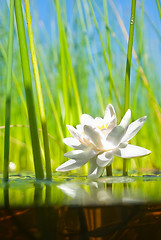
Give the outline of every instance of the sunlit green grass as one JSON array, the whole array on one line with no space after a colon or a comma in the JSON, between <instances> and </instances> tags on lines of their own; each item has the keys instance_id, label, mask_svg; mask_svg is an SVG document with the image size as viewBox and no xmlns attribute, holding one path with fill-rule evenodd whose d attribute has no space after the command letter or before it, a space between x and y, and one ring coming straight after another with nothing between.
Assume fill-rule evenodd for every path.
<instances>
[{"instance_id":1,"label":"sunlit green grass","mask_svg":"<svg viewBox=\"0 0 161 240\"><path fill-rule=\"evenodd\" d=\"M103 6L96 1L77 0L72 13L72 20L69 21L70 16L66 8L65 1L53 1L51 5L53 14L49 21L52 31L51 37L41 20L38 17L34 3L31 3L31 10L33 15L32 22L34 33L36 51L45 110L48 129L52 171L55 171L56 167L66 160L63 156L65 151L67 150L62 141L63 137L70 136L66 128L66 124L74 125L79 124L81 113L89 113L94 117L99 116L103 116L103 111L108 103L112 103L116 110L119 122L124 112L124 94L127 51L127 42L128 30L124 27L130 25L130 11L128 18L128 23L123 23L118 12L114 11L116 7L113 1L104 2ZM141 0L141 4L136 6L137 10L134 37L134 54L132 58L130 92L130 108L132 111L132 121L147 114L147 119L145 124L141 130L131 142L151 150L151 155L138 159L132 159L128 160L128 169L134 169L139 172L143 169L161 169L161 154L160 150L161 138L160 134L161 128L160 94L157 93L160 87L159 76L159 69L154 74L155 63L151 61L147 61L146 56L151 56L151 52L146 52L148 48L146 39L143 34L144 28L144 23L149 20L145 18L144 7L145 2ZM32 151L27 110L25 97L25 93L21 68L21 60L19 51L17 31L18 30L14 29L12 83L12 93L10 141L10 162L16 163L16 172L23 171L34 171ZM1 113L0 124L0 142L1 146L0 163L0 171L3 172L4 140L5 110L7 59L8 32L8 8L7 2L0 14L0 25L1 29L0 48L0 69L1 73L0 90L0 109ZM31 76L33 87L36 115L38 121L38 125L43 165L45 168L45 158L42 131L36 89L29 48L28 43L28 50L30 61ZM123 159L116 158L112 165L114 169L123 169ZM111 18L117 20L117 32L116 27ZM25 26L27 41L27 26ZM82 173L82 168L76 171ZM24 15L24 20L26 25L26 19Z\"/></svg>"}]
</instances>

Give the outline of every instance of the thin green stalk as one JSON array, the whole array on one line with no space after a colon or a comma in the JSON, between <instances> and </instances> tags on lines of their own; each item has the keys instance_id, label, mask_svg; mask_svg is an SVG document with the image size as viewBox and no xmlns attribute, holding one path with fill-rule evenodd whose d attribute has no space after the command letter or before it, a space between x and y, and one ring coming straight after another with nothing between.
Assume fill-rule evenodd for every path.
<instances>
[{"instance_id":1,"label":"thin green stalk","mask_svg":"<svg viewBox=\"0 0 161 240\"><path fill-rule=\"evenodd\" d=\"M25 0L26 17L27 23L28 32L30 47L32 61L34 74L37 92L39 107L41 121L43 137L44 149L45 154L46 170L46 175L47 179L51 179L52 178L51 163L49 145L48 134L46 118L44 103L43 98L42 90L41 85L39 72L36 55L35 49L34 38L33 34L31 18L30 9L29 0Z\"/></svg>"},{"instance_id":2,"label":"thin green stalk","mask_svg":"<svg viewBox=\"0 0 161 240\"><path fill-rule=\"evenodd\" d=\"M23 94L23 93L18 81L14 72L14 70L12 70L12 76L13 82L15 85L18 93L21 99L23 106L25 110L26 116L27 114L27 109L24 95ZM7 66L7 54L2 44L0 42L0 50L4 59L4 60Z\"/></svg>"},{"instance_id":3,"label":"thin green stalk","mask_svg":"<svg viewBox=\"0 0 161 240\"><path fill-rule=\"evenodd\" d=\"M139 35L138 50L138 55L139 61L141 61L141 57L144 50L144 45L143 36L143 32L144 16L144 0L142 0L141 13L141 18L139 20L139 24L138 22L139 26Z\"/></svg>"},{"instance_id":4,"label":"thin green stalk","mask_svg":"<svg viewBox=\"0 0 161 240\"><path fill-rule=\"evenodd\" d=\"M153 28L159 39L161 42L161 32L160 34L159 30L152 20L151 18L145 10L144 8L144 12L145 16ZM140 7L140 4L139 5ZM141 4L141 6L142 6L142 5Z\"/></svg>"},{"instance_id":5,"label":"thin green stalk","mask_svg":"<svg viewBox=\"0 0 161 240\"><path fill-rule=\"evenodd\" d=\"M87 30L84 17L83 18L83 13L81 4L80 0L75 1L77 2L77 6L80 17L81 27L83 32L86 33L87 31ZM93 56L92 55L89 41L88 36L89 35L85 34L85 39L87 47L87 49L89 57L90 62L90 64L91 62L94 67L94 63Z\"/></svg>"},{"instance_id":6,"label":"thin green stalk","mask_svg":"<svg viewBox=\"0 0 161 240\"><path fill-rule=\"evenodd\" d=\"M61 71L62 83L63 97L65 109L65 117L64 121L65 125L68 124L69 124L69 105L68 88L66 76L65 59L65 53L63 41L63 31L62 26L61 15L60 4L58 0L56 0L55 3L56 3L56 7L57 17L59 33L60 47L60 53Z\"/></svg>"},{"instance_id":7,"label":"thin green stalk","mask_svg":"<svg viewBox=\"0 0 161 240\"><path fill-rule=\"evenodd\" d=\"M91 63L94 73L94 77L95 75L94 79L96 87L97 94L101 109L103 113L104 113L104 112L103 95L101 91L101 89L98 81L99 77L96 70L94 62L91 51L90 43L89 42L88 36L89 35L85 34L85 40L86 44L89 57L90 65ZM80 0L77 0L77 4L80 17L81 26L84 33L88 32L87 31L86 25L85 22L83 15L82 7L81 4Z\"/></svg>"},{"instance_id":8,"label":"thin green stalk","mask_svg":"<svg viewBox=\"0 0 161 240\"><path fill-rule=\"evenodd\" d=\"M102 95L101 90L98 84L99 84L97 80L96 79L95 77L96 92L97 91L98 98L100 105L102 114L104 114L105 109L104 108L104 104Z\"/></svg>"},{"instance_id":9,"label":"thin green stalk","mask_svg":"<svg viewBox=\"0 0 161 240\"><path fill-rule=\"evenodd\" d=\"M56 0L56 5L58 22L59 32L60 41L61 49L62 49L60 53L61 55L61 62L62 76L64 89L66 90L66 95L63 95L66 97L66 101L64 101L65 106L68 99L67 78L66 80L65 71L65 61L64 63L65 57L66 57L69 70L71 78L71 80L75 97L76 106L77 108L78 118L80 118L82 111L80 100L77 83L76 80L73 68L69 51L68 46L66 35L63 25L61 17L60 5L58 0ZM68 108L69 110L69 105Z\"/></svg>"},{"instance_id":10,"label":"thin green stalk","mask_svg":"<svg viewBox=\"0 0 161 240\"><path fill-rule=\"evenodd\" d=\"M159 1L160 0L156 0L157 5L160 17L161 19L161 5Z\"/></svg>"},{"instance_id":11,"label":"thin green stalk","mask_svg":"<svg viewBox=\"0 0 161 240\"><path fill-rule=\"evenodd\" d=\"M110 35L110 31L108 27L106 27L107 43L108 54L109 60L109 64L111 69L112 69L111 56L111 42ZM106 26L109 26L108 14L107 1L105 0L103 0L104 9L105 21ZM109 102L112 102L112 85L111 81L109 81ZM112 79L108 79L110 80Z\"/></svg>"},{"instance_id":12,"label":"thin green stalk","mask_svg":"<svg viewBox=\"0 0 161 240\"><path fill-rule=\"evenodd\" d=\"M106 175L108 176L112 176L112 166L111 165L107 167L106 168Z\"/></svg>"},{"instance_id":13,"label":"thin green stalk","mask_svg":"<svg viewBox=\"0 0 161 240\"><path fill-rule=\"evenodd\" d=\"M108 54L110 68L112 69L111 56L111 47L110 32L108 28L106 30L107 38ZM107 1L105 0L103 0L104 9L105 19L106 26L108 26L109 25L108 16ZM112 85L111 78L109 78L109 102L112 102ZM112 165L111 165L107 167L106 166L106 170L107 176L112 176Z\"/></svg>"},{"instance_id":14,"label":"thin green stalk","mask_svg":"<svg viewBox=\"0 0 161 240\"><path fill-rule=\"evenodd\" d=\"M143 34L144 15L144 0L142 0L141 9L141 15L140 19L135 23L139 25L138 28L138 35L136 31L136 34L138 45L138 55L139 65L141 62L144 51L144 47ZM134 93L133 97L134 95L132 102L133 102L132 106L133 112L133 116L137 115L136 114L137 105L137 101L139 93L139 86L141 78L140 73L137 68L136 73L137 73L136 76L136 83L134 89ZM136 29L137 31L137 27L136 25ZM141 86L142 88L142 85Z\"/></svg>"},{"instance_id":15,"label":"thin green stalk","mask_svg":"<svg viewBox=\"0 0 161 240\"><path fill-rule=\"evenodd\" d=\"M63 130L61 124L57 110L57 109L54 102L52 93L51 92L50 87L48 83L48 82L44 69L43 65L39 56L39 54L36 56L38 57L38 61L40 69L40 71L42 75L42 79L44 82L48 96L51 106L53 112L55 117L56 122L58 129L59 134L61 141L64 137Z\"/></svg>"},{"instance_id":16,"label":"thin green stalk","mask_svg":"<svg viewBox=\"0 0 161 240\"><path fill-rule=\"evenodd\" d=\"M11 98L12 80L12 67L13 49L13 35L14 17L14 1L12 0L10 0L10 7L9 22L9 26L8 45L8 50L7 69L7 78L6 97L6 101L5 120L5 129L4 148L4 165L3 178L6 180L8 180L9 170L9 158L10 140L10 118L11 102Z\"/></svg>"},{"instance_id":17,"label":"thin green stalk","mask_svg":"<svg viewBox=\"0 0 161 240\"><path fill-rule=\"evenodd\" d=\"M44 178L44 175L42 161L40 146L39 140L37 123L36 116L33 94L32 89L32 85L30 69L28 53L26 40L24 24L22 11L21 0L16 0L15 3L15 10L17 27L18 33L19 43L21 58L22 67L24 83L26 96L28 112L30 129L32 145L33 154L34 158L34 162L35 172L36 178L40 178L40 179Z\"/></svg>"},{"instance_id":18,"label":"thin green stalk","mask_svg":"<svg viewBox=\"0 0 161 240\"><path fill-rule=\"evenodd\" d=\"M80 120L80 118L82 114L82 109L80 99L78 88L78 87L74 71L72 64L72 63L68 47L68 45L64 29L63 30L63 26L62 25L63 33L63 38L64 42L63 43L65 47L65 51L67 59L69 69L70 73L71 79L72 84L75 97L76 104L78 117Z\"/></svg>"},{"instance_id":19,"label":"thin green stalk","mask_svg":"<svg viewBox=\"0 0 161 240\"><path fill-rule=\"evenodd\" d=\"M96 18L92 5L90 0L88 0L90 7L91 11L95 26L99 35L100 41L102 46L103 52L103 54L105 61L106 62L109 74L109 78L114 92L118 106L120 110L122 109L119 99L114 83L114 81L112 77L111 69L111 65L110 65L107 57L105 48L101 34L99 28Z\"/></svg>"},{"instance_id":20,"label":"thin green stalk","mask_svg":"<svg viewBox=\"0 0 161 240\"><path fill-rule=\"evenodd\" d=\"M133 50L133 54L134 58L139 65L139 67L138 69L140 73L144 87L147 89L148 95L148 96L150 100L153 104L153 108L160 124L161 124L161 108L157 102L155 98L155 96L152 90L148 80L141 65L140 64L139 59L136 53L134 47ZM109 0L109 2L114 12L120 26L124 36L127 41L128 41L128 34L126 30L126 29L117 9L112 0Z\"/></svg>"},{"instance_id":21,"label":"thin green stalk","mask_svg":"<svg viewBox=\"0 0 161 240\"><path fill-rule=\"evenodd\" d=\"M112 37L120 47L122 52L126 55L126 50L125 52L124 47L123 44L120 42L119 37L118 39L116 34L112 29L112 27L111 29L108 23L108 26L105 18L105 17L102 12L100 8L98 6L96 2L94 1L93 3L99 14L102 19L106 24L106 27L110 33L110 34ZM108 1L110 2L111 0Z\"/></svg>"},{"instance_id":22,"label":"thin green stalk","mask_svg":"<svg viewBox=\"0 0 161 240\"><path fill-rule=\"evenodd\" d=\"M133 42L134 28L135 18L136 0L132 0L131 14L130 25L129 38L128 47L127 58L126 67L125 84L124 102L124 112L125 112L129 109L130 105L130 78L131 62L132 54ZM124 176L128 175L127 162L127 161L125 158L123 161L123 174Z\"/></svg>"}]
</instances>

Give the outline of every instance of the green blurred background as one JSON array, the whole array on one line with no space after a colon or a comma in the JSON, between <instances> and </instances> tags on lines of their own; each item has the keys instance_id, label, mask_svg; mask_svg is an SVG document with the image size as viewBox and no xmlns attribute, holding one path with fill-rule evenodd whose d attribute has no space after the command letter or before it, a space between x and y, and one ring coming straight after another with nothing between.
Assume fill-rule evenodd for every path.
<instances>
[{"instance_id":1,"label":"green blurred background","mask_svg":"<svg viewBox=\"0 0 161 240\"><path fill-rule=\"evenodd\" d=\"M93 19L92 10L88 0L60 0L61 12L61 18L63 22L64 40L61 49L60 38L60 34L58 26L57 10L55 6L55 2L51 0L41 1L35 1L30 1L31 7L32 22L44 99L47 118L52 164L52 169L54 172L57 166L66 160L63 156L65 151L69 150L62 142L63 137L70 136L66 128L66 124L75 126L79 124L80 112L77 110L81 107L82 113L88 113L94 117L99 116L103 117L104 111L108 103L112 103L115 107L118 118L118 124L123 115L125 75L127 52L127 39L129 30L130 22L131 1L128 0L118 1L107 0L91 1L97 22ZM138 172L148 170L159 170L161 167L161 154L160 150L161 140L161 132L160 87L161 83L160 78L161 70L160 66L161 48L161 38L159 9L156 1L152 1L148 0L144 1L137 1L134 40L134 52L132 61L131 78L130 106L132 113L132 121L145 115L147 116L147 121L141 130L132 141L132 143L146 148L152 151L151 155L141 159L133 159L129 160L129 168ZM16 24L15 23L14 36L13 73L11 116L10 162L15 163L10 165L10 171L34 171L31 143L28 122L19 48L17 36ZM1 114L0 123L0 171L3 171L4 131L5 109L6 75L7 69L6 65L8 37L8 27L9 11L7 1L0 0L0 23L0 110ZM41 129L36 90L34 80L33 71L32 73L33 85L39 129ZM122 159L116 158L113 164L113 168L117 170L122 170ZM110 83L109 76L109 69L110 69L115 88L115 92ZM39 130L42 152L43 148L42 134ZM80 100L80 107L77 99L77 89ZM106 59L107 57L109 64L108 69ZM64 69L64 76L61 70ZM63 53L63 59L61 63L62 55ZM77 172L82 171L78 169Z\"/></svg>"}]
</instances>

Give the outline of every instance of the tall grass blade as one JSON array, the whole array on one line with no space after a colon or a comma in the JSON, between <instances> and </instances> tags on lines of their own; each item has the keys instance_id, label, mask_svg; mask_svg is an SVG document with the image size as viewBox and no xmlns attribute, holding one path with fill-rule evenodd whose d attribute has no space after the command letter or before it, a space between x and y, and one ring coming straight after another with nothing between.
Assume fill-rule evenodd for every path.
<instances>
[{"instance_id":1,"label":"tall grass blade","mask_svg":"<svg viewBox=\"0 0 161 240\"><path fill-rule=\"evenodd\" d=\"M140 20L139 18L137 23L136 21L136 40L138 43L138 56L139 62L140 64L142 60L142 56L144 53L144 44L143 33L144 17L144 0L142 0L141 7L141 15ZM140 73L137 68L136 73L136 81L134 90L133 99L133 103L131 107L134 117L136 114L137 104L137 100L139 96L139 87L141 78ZM142 85L141 83L141 87L142 89Z\"/></svg>"},{"instance_id":2,"label":"tall grass blade","mask_svg":"<svg viewBox=\"0 0 161 240\"><path fill-rule=\"evenodd\" d=\"M110 66L109 61L107 57L105 48L101 34L99 28L95 14L90 0L88 0L91 11L95 26L99 35L100 41L102 46L103 52L103 54L105 61L106 62L109 74L109 78L112 86L112 88L114 92L118 106L121 111L122 106L121 108L121 106L118 95L117 91L115 87L114 81L112 77L111 68L111 64Z\"/></svg>"},{"instance_id":3,"label":"tall grass blade","mask_svg":"<svg viewBox=\"0 0 161 240\"><path fill-rule=\"evenodd\" d=\"M52 177L51 165L50 154L49 145L48 134L46 118L44 103L43 98L42 90L41 85L39 72L36 55L35 49L34 38L33 34L31 18L30 9L29 0L25 0L26 17L27 23L28 32L30 47L32 61L34 74L37 92L39 107L41 121L43 137L44 149L45 154L46 170L46 177L47 179L51 179Z\"/></svg>"},{"instance_id":4,"label":"tall grass blade","mask_svg":"<svg viewBox=\"0 0 161 240\"><path fill-rule=\"evenodd\" d=\"M134 58L139 65L138 70L140 73L142 81L144 86L147 90L149 98L153 106L153 108L160 124L161 124L161 108L157 102L155 95L152 90L148 80L141 65L140 64L139 59L134 48L133 49L133 54ZM119 14L113 1L111 0L109 0L109 2L114 12L120 26L124 36L127 41L128 41L128 34L125 27L123 22Z\"/></svg>"},{"instance_id":5,"label":"tall grass blade","mask_svg":"<svg viewBox=\"0 0 161 240\"><path fill-rule=\"evenodd\" d=\"M33 94L32 89L32 85L30 69L28 53L26 40L24 24L22 11L21 0L16 0L15 3L15 10L17 27L18 33L19 43L21 58L22 67L24 83L26 96L28 112L30 128L31 137L33 154L34 158L34 162L35 172L36 178L40 178L40 179L44 178L44 175L42 161L40 146L38 132L36 116Z\"/></svg>"},{"instance_id":6,"label":"tall grass blade","mask_svg":"<svg viewBox=\"0 0 161 240\"><path fill-rule=\"evenodd\" d=\"M69 51L66 35L62 24L63 36L63 42L65 50L65 52L68 64L70 74L71 78L71 80L73 88L75 99L77 109L77 113L79 120L82 114L82 109L80 99L78 88L78 87L74 71L72 64L71 57Z\"/></svg>"},{"instance_id":7,"label":"tall grass blade","mask_svg":"<svg viewBox=\"0 0 161 240\"><path fill-rule=\"evenodd\" d=\"M105 19L106 28L107 42L108 56L110 68L112 68L111 57L111 45L110 32L109 28L106 26L109 26L108 14L107 1L105 0L103 0L104 11ZM109 102L112 102L112 83L110 78L109 81L110 79L109 84Z\"/></svg>"},{"instance_id":8,"label":"tall grass blade","mask_svg":"<svg viewBox=\"0 0 161 240\"><path fill-rule=\"evenodd\" d=\"M128 48L127 57L126 68L125 81L125 85L124 102L124 112L125 112L129 109L130 105L130 79L131 61L132 56L133 40L134 30L135 18L136 0L132 0L131 14L130 25L129 37ZM127 162L127 161L125 158L123 161L123 174L124 176L128 175Z\"/></svg>"},{"instance_id":9,"label":"tall grass blade","mask_svg":"<svg viewBox=\"0 0 161 240\"><path fill-rule=\"evenodd\" d=\"M111 56L111 47L110 32L108 28L106 28L107 41L108 51L108 56L110 68L112 69ZM107 1L105 0L103 2L104 9L105 21L106 26L110 25L109 24L108 16ZM111 77L109 80L109 102L112 102L112 86ZM106 168L106 172L108 176L111 176L112 174L112 165L111 165L107 167Z\"/></svg>"},{"instance_id":10,"label":"tall grass blade","mask_svg":"<svg viewBox=\"0 0 161 240\"><path fill-rule=\"evenodd\" d=\"M27 115L27 109L25 99L21 88L18 82L18 78L17 80L14 70L12 68L12 79L14 84L15 84L18 94L21 99L26 115ZM0 51L4 60L6 64L7 67L7 54L3 45L0 43Z\"/></svg>"},{"instance_id":11,"label":"tall grass blade","mask_svg":"<svg viewBox=\"0 0 161 240\"><path fill-rule=\"evenodd\" d=\"M53 111L56 122L56 124L57 126L60 139L63 139L64 137L64 135L60 120L59 115L57 111L56 105L55 105L52 94L50 88L49 84L48 83L46 75L44 69L43 65L40 58L39 54L36 56L38 57L38 61L40 69L42 75L42 79L45 85L48 97L51 105L52 111Z\"/></svg>"},{"instance_id":12,"label":"tall grass blade","mask_svg":"<svg viewBox=\"0 0 161 240\"><path fill-rule=\"evenodd\" d=\"M14 14L14 1L12 0L10 0L10 7L9 22L9 26L8 45L8 50L7 69L7 74L6 99L5 121L5 129L4 148L4 165L3 178L6 180L8 180L9 170L8 168L9 164L9 158L10 140L10 116L11 102L11 98L12 80L12 67L13 49L13 38Z\"/></svg>"},{"instance_id":13,"label":"tall grass blade","mask_svg":"<svg viewBox=\"0 0 161 240\"><path fill-rule=\"evenodd\" d=\"M157 5L160 17L161 19L161 5L159 0L156 0Z\"/></svg>"},{"instance_id":14,"label":"tall grass blade","mask_svg":"<svg viewBox=\"0 0 161 240\"><path fill-rule=\"evenodd\" d=\"M92 56L90 44L89 39L87 33L87 28L85 23L85 19L84 18L81 4L80 0L77 0L77 4L78 10L80 17L81 26L84 33L86 33L85 36L85 40L87 48L88 55L89 59L89 61L93 69L94 73L94 77L98 98L100 105L102 113L104 114L104 106L103 97L101 91L101 89L99 85L98 79L99 77L97 72L96 69L94 62L93 56Z\"/></svg>"},{"instance_id":15,"label":"tall grass blade","mask_svg":"<svg viewBox=\"0 0 161 240\"><path fill-rule=\"evenodd\" d=\"M69 95L68 97L67 79L65 75L65 59L66 57L67 61L68 70L70 74L73 89L76 105L78 119L82 115L82 111L79 94L77 83L70 55L67 41L67 37L65 32L61 16L60 4L58 0L56 0L56 6L58 23L59 31L60 44L61 64L62 77L64 93L64 102L67 113L68 115L69 113L69 105L68 101Z\"/></svg>"},{"instance_id":16,"label":"tall grass blade","mask_svg":"<svg viewBox=\"0 0 161 240\"><path fill-rule=\"evenodd\" d=\"M136 0L132 0L131 18L130 21L130 28L129 37L128 46L127 59L126 66L125 83L125 87L124 104L124 112L125 112L129 109L130 105L130 76L131 64L132 52L133 42L134 28L135 16Z\"/></svg>"},{"instance_id":17,"label":"tall grass blade","mask_svg":"<svg viewBox=\"0 0 161 240\"><path fill-rule=\"evenodd\" d=\"M60 54L61 70L62 86L63 94L63 98L65 109L65 116L64 123L65 125L69 124L69 104L68 87L66 75L65 57L65 52L63 40L63 29L61 17L61 12L59 0L56 0L55 3L56 3L56 7L57 17L59 33L60 47Z\"/></svg>"}]
</instances>

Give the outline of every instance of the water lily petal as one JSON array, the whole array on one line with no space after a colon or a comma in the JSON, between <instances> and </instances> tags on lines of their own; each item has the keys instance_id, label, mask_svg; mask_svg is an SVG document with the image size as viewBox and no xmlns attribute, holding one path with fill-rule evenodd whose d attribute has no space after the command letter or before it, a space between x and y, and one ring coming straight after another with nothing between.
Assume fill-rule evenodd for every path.
<instances>
[{"instance_id":1,"label":"water lily petal","mask_svg":"<svg viewBox=\"0 0 161 240\"><path fill-rule=\"evenodd\" d=\"M129 126L126 133L122 139L122 142L124 142L128 141L134 137L141 128L143 125L146 119L146 116L143 117L138 119L129 125Z\"/></svg>"},{"instance_id":2,"label":"water lily petal","mask_svg":"<svg viewBox=\"0 0 161 240\"><path fill-rule=\"evenodd\" d=\"M81 119L80 120L82 125L89 125L95 127L95 121L94 120L90 115L86 114L82 114L81 117Z\"/></svg>"},{"instance_id":3,"label":"water lily petal","mask_svg":"<svg viewBox=\"0 0 161 240\"><path fill-rule=\"evenodd\" d=\"M104 169L103 167L99 167L96 162L97 156L93 157L91 160L90 158L89 165L88 174L88 178L96 178L102 175Z\"/></svg>"},{"instance_id":4,"label":"water lily petal","mask_svg":"<svg viewBox=\"0 0 161 240\"><path fill-rule=\"evenodd\" d=\"M119 148L116 150L114 154L117 156L124 158L130 158L139 157L147 155L151 153L152 152L144 148L137 146L129 144L120 144Z\"/></svg>"},{"instance_id":5,"label":"water lily petal","mask_svg":"<svg viewBox=\"0 0 161 240\"><path fill-rule=\"evenodd\" d=\"M91 139L96 146L96 147L100 148L104 148L103 147L101 139L102 135L101 131L100 131L97 129L95 129L90 126L85 125L84 127L84 131L87 136Z\"/></svg>"},{"instance_id":6,"label":"water lily petal","mask_svg":"<svg viewBox=\"0 0 161 240\"><path fill-rule=\"evenodd\" d=\"M120 144L121 140L125 133L125 129L121 126L119 125L115 127L114 127L111 132L107 135L106 139L106 143L104 144L106 144L105 149L111 149L115 148Z\"/></svg>"},{"instance_id":7,"label":"water lily petal","mask_svg":"<svg viewBox=\"0 0 161 240\"><path fill-rule=\"evenodd\" d=\"M85 161L85 159L80 161L79 160L71 159L67 161L61 165L55 170L58 171L68 171L79 168L80 167L87 163L88 162L87 158Z\"/></svg>"},{"instance_id":8,"label":"water lily petal","mask_svg":"<svg viewBox=\"0 0 161 240\"><path fill-rule=\"evenodd\" d=\"M109 152L105 152L103 153L98 155L96 161L96 162L99 167L103 167L108 166L112 163L114 158L113 157L113 153L112 152L108 153Z\"/></svg>"},{"instance_id":9,"label":"water lily petal","mask_svg":"<svg viewBox=\"0 0 161 240\"><path fill-rule=\"evenodd\" d=\"M103 167L99 167L96 162L96 158L98 158L96 156L90 160L89 163L88 178L96 178L102 175L104 168Z\"/></svg>"},{"instance_id":10,"label":"water lily petal","mask_svg":"<svg viewBox=\"0 0 161 240\"><path fill-rule=\"evenodd\" d=\"M112 120L115 127L117 123L117 121L116 114L113 106L111 105L113 104L108 104L105 110L105 113L104 118L108 124L109 123L110 123Z\"/></svg>"},{"instance_id":11,"label":"water lily petal","mask_svg":"<svg viewBox=\"0 0 161 240\"><path fill-rule=\"evenodd\" d=\"M66 145L72 148L79 149L80 150L85 149L85 146L81 144L79 140L75 138L69 137L68 138L64 138L63 141Z\"/></svg>"},{"instance_id":12,"label":"water lily petal","mask_svg":"<svg viewBox=\"0 0 161 240\"><path fill-rule=\"evenodd\" d=\"M95 127L99 128L103 128L102 127L104 124L104 122L102 118L101 117L97 117L93 120L95 120Z\"/></svg>"},{"instance_id":13,"label":"water lily petal","mask_svg":"<svg viewBox=\"0 0 161 240\"><path fill-rule=\"evenodd\" d=\"M128 127L130 123L131 115L131 111L132 110L128 109L121 121L119 125L120 126L124 128L126 130Z\"/></svg>"},{"instance_id":14,"label":"water lily petal","mask_svg":"<svg viewBox=\"0 0 161 240\"><path fill-rule=\"evenodd\" d=\"M72 126L70 125L66 125L66 126L68 130L71 134L72 136L78 138L78 134L79 135L77 130Z\"/></svg>"},{"instance_id":15,"label":"water lily petal","mask_svg":"<svg viewBox=\"0 0 161 240\"><path fill-rule=\"evenodd\" d=\"M94 171L97 166L96 161L97 156L93 157L92 160L91 158L89 162L88 175L89 175Z\"/></svg>"},{"instance_id":16,"label":"water lily petal","mask_svg":"<svg viewBox=\"0 0 161 240\"><path fill-rule=\"evenodd\" d=\"M84 132L83 125L79 124L75 126L77 127L76 128L78 132L80 135Z\"/></svg>"},{"instance_id":17,"label":"water lily petal","mask_svg":"<svg viewBox=\"0 0 161 240\"><path fill-rule=\"evenodd\" d=\"M65 157L73 159L82 161L87 160L87 161L94 157L96 155L95 151L91 150L85 150L87 151L79 150L74 150L69 152L68 152L64 154Z\"/></svg>"},{"instance_id":18,"label":"water lily petal","mask_svg":"<svg viewBox=\"0 0 161 240\"><path fill-rule=\"evenodd\" d=\"M102 167L96 166L96 168L92 171L94 172L92 172L88 175L89 176L87 177L92 179L100 177L102 175L104 168Z\"/></svg>"}]
</instances>

